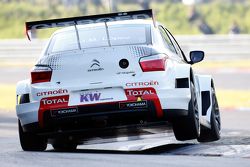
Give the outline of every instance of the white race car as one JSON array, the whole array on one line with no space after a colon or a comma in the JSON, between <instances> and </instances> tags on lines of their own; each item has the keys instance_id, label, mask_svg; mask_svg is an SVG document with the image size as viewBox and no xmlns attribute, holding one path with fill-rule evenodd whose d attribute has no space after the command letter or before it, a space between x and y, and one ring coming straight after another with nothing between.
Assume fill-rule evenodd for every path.
<instances>
[{"instance_id":1,"label":"white race car","mask_svg":"<svg viewBox=\"0 0 250 167\"><path fill-rule=\"evenodd\" d=\"M135 129L155 127L165 128L172 127L177 140L185 140L196 139L201 142L215 141L219 140L221 127L220 116L213 80L210 75L197 75L192 68L192 64L202 61L204 57L204 51L190 51L190 58L186 57L172 34L161 24L154 21L152 10L115 13L100 15L27 22L26 27L28 38L35 29L40 29L69 26L54 32L37 63L32 70L30 79L18 82L16 91L17 95L17 101L16 110L18 119L20 143L24 151L44 151L49 143L57 150L73 150L85 140L92 137L110 134L115 134L125 129L124 133Z\"/></svg>"}]
</instances>

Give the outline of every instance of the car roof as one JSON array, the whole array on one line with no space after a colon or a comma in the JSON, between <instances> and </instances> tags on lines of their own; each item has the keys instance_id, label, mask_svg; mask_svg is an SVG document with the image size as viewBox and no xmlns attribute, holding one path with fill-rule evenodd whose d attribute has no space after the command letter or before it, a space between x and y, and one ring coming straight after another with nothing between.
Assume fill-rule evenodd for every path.
<instances>
[{"instance_id":1,"label":"car roof","mask_svg":"<svg viewBox=\"0 0 250 167\"><path fill-rule=\"evenodd\" d=\"M134 20L129 20L115 21L111 21L106 23L109 25L132 25L130 24L137 25L147 25L154 26L153 21L151 20L147 20L138 19ZM102 26L104 25L104 22L102 22L100 23L87 24L81 25L77 25L77 28L88 28ZM70 26L70 27L63 28L58 30L53 33L54 34L55 34L68 31L73 30L74 30L74 26Z\"/></svg>"}]
</instances>

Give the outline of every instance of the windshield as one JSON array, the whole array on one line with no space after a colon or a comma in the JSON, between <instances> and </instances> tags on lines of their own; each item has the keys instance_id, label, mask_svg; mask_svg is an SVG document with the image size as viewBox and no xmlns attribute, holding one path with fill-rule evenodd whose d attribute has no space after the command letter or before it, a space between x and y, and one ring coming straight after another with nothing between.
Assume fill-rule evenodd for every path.
<instances>
[{"instance_id":1,"label":"windshield","mask_svg":"<svg viewBox=\"0 0 250 167\"><path fill-rule=\"evenodd\" d=\"M129 25L112 25L108 26L108 34L106 30L105 25L101 26L91 27L77 27L79 36L79 40L81 49L103 47L109 46L109 42L111 46L124 45L135 45L148 44L152 41L149 40L150 30L150 25ZM48 53L67 51L80 49L79 46L75 29L74 30L70 30L58 33L52 37L48 51ZM108 35L110 37L108 42Z\"/></svg>"}]
</instances>

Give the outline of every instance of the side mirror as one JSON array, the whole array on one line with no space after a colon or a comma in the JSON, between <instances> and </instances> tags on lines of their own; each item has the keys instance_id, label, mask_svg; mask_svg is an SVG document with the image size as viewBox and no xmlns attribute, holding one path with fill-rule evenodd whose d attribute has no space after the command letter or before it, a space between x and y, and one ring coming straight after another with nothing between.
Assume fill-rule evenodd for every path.
<instances>
[{"instance_id":1,"label":"side mirror","mask_svg":"<svg viewBox=\"0 0 250 167\"><path fill-rule=\"evenodd\" d=\"M205 53L202 51L191 51L190 54L190 60L192 60L188 63L193 64L194 64L199 62L203 60L204 58Z\"/></svg>"}]
</instances>

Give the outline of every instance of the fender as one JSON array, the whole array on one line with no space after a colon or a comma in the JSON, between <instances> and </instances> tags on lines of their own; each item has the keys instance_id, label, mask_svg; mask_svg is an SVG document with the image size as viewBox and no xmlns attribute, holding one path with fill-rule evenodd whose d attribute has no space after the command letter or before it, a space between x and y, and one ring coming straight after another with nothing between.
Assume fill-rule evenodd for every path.
<instances>
[{"instance_id":1,"label":"fender","mask_svg":"<svg viewBox=\"0 0 250 167\"><path fill-rule=\"evenodd\" d=\"M23 80L18 82L16 86L16 95L29 94L30 92L30 81L28 78L27 80Z\"/></svg>"},{"instance_id":2,"label":"fender","mask_svg":"<svg viewBox=\"0 0 250 167\"><path fill-rule=\"evenodd\" d=\"M190 73L191 65L187 64L175 64L175 78L190 78Z\"/></svg>"},{"instance_id":3,"label":"fender","mask_svg":"<svg viewBox=\"0 0 250 167\"><path fill-rule=\"evenodd\" d=\"M209 75L196 75L196 80L197 78L200 88L201 99L202 113L202 117L205 122L202 123L207 124L209 124L210 127L210 120L212 105L211 100L212 102L211 89L212 77Z\"/></svg>"}]
</instances>

